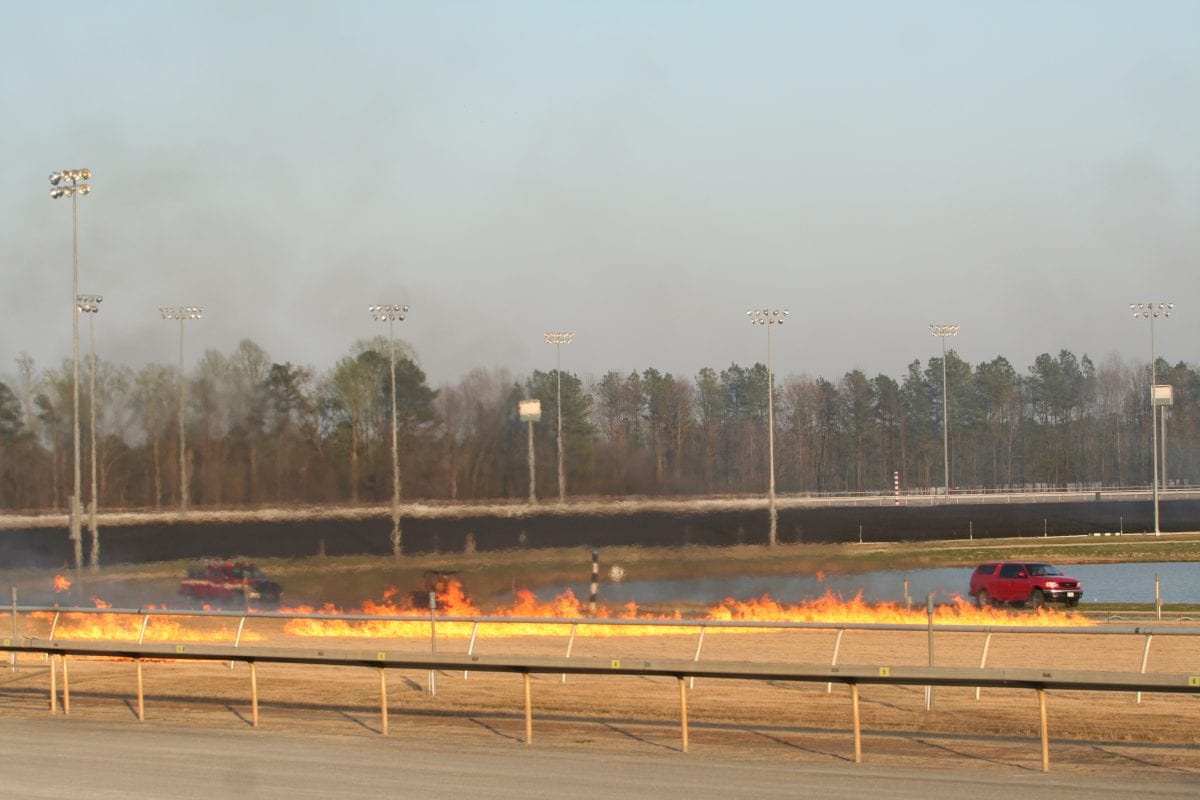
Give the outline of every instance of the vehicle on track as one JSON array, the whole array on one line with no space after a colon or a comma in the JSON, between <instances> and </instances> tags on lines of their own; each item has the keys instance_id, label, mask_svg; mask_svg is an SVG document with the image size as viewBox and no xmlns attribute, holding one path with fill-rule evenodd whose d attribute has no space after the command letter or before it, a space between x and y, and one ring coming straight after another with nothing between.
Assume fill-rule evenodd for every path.
<instances>
[{"instance_id":1,"label":"vehicle on track","mask_svg":"<svg viewBox=\"0 0 1200 800\"><path fill-rule=\"evenodd\" d=\"M1052 602L1060 602L1069 607L1077 606L1083 594L1080 581L1064 574L1057 568L1049 564L1036 562L991 562L978 565L970 578L969 595L974 598L980 608L993 604L1022 604L1037 608Z\"/></svg>"},{"instance_id":2,"label":"vehicle on track","mask_svg":"<svg viewBox=\"0 0 1200 800\"><path fill-rule=\"evenodd\" d=\"M179 594L201 601L236 599L244 601L260 601L266 603L278 603L281 597L281 587L277 582L271 581L253 562L227 561L210 561L202 566L189 569L179 588Z\"/></svg>"}]
</instances>

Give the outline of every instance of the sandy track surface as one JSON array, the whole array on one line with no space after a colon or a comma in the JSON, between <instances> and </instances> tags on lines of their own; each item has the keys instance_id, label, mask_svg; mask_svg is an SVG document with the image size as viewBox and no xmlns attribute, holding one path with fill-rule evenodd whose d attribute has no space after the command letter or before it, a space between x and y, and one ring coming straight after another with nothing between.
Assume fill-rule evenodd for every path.
<instances>
[{"instance_id":1,"label":"sandy track surface","mask_svg":"<svg viewBox=\"0 0 1200 800\"><path fill-rule=\"evenodd\" d=\"M861 690L864 761L880 765L1037 771L1041 768L1036 692L1016 689L983 689L935 688L932 711L926 711L923 687L864 686ZM699 679L688 693L690 756L840 765L852 763L851 710L847 686ZM1200 695L1144 694L1139 705L1132 694L1050 691L1051 768L1056 772L1109 770L1150 780L1196 780L1200 792ZM533 677L534 746L597 749L615 753L680 751L678 688L675 680L609 676ZM523 682L518 675L439 672L434 695L429 694L429 672L387 671L390 737L477 746L520 746L524 739ZM378 672L356 668L260 665L257 670L261 730L376 737L381 731ZM186 662L145 663L146 725L166 723L241 730L250 724L250 687L248 666ZM1094 669L1133 672L1140 668L1144 636L995 634L989 646L987 666ZM72 718L136 723L135 670L131 662L73 659L69 661ZM836 632L710 633L704 641L702 659L829 664ZM926 632L849 632L840 643L839 664L922 665L928 660ZM576 637L572 657L621 658L693 658L696 634ZM42 658L22 656L16 669L0 670L0 715L37 716L48 714L49 670ZM265 626L253 632L259 644L428 653L429 639L296 638ZM1153 640L1147 672L1200 674L1200 639L1161 635ZM566 627L553 636L479 638L474 653L563 656L567 646ZM985 635L941 632L934 641L938 666L979 667ZM439 630L438 653L466 653L468 640Z\"/></svg>"}]
</instances>

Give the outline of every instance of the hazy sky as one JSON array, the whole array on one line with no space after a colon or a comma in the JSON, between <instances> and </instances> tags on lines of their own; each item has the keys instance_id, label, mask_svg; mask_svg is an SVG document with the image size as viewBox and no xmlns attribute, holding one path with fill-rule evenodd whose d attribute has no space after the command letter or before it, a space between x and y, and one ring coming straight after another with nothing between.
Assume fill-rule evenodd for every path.
<instances>
[{"instance_id":1,"label":"hazy sky","mask_svg":"<svg viewBox=\"0 0 1200 800\"><path fill-rule=\"evenodd\" d=\"M790 308L791 318L774 336L775 371L838 378L852 367L898 377L912 358L941 354L928 322L960 322L953 348L973 364L1003 354L1022 372L1043 351L1148 359L1149 330L1127 314L1130 301L1169 300L1178 313L1157 328L1158 351L1170 360L1200 361L1200 1L1187 2L425 2L12 2L0 4L0 277L0 376L11 376L22 350L46 367L70 356L71 201L49 199L47 175L55 169L90 167L94 193L79 200L80 290L105 295L96 326L100 356L136 365L177 360L178 325L160 320L161 305L202 305L206 317L187 328L187 362L251 337L274 358L327 369L359 339L387 331L366 313L372 302L408 303L411 316L397 327L436 387L479 367L507 367L517 375L555 367L545 330L576 330L577 342L563 348L563 369L586 376L651 368L680 375L766 360L766 334L744 317L750 306Z\"/></svg>"}]
</instances>

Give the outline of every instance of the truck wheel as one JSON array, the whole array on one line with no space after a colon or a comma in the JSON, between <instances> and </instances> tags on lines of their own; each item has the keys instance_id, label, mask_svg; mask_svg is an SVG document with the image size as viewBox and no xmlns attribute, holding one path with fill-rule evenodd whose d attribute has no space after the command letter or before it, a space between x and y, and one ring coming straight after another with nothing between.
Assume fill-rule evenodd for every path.
<instances>
[{"instance_id":1,"label":"truck wheel","mask_svg":"<svg viewBox=\"0 0 1200 800\"><path fill-rule=\"evenodd\" d=\"M991 604L991 599L987 591L981 589L977 595L977 604L980 609L985 608Z\"/></svg>"},{"instance_id":2,"label":"truck wheel","mask_svg":"<svg viewBox=\"0 0 1200 800\"><path fill-rule=\"evenodd\" d=\"M1030 606L1036 609L1042 608L1045 604L1044 594L1041 589L1035 588L1031 593L1029 601Z\"/></svg>"}]
</instances>

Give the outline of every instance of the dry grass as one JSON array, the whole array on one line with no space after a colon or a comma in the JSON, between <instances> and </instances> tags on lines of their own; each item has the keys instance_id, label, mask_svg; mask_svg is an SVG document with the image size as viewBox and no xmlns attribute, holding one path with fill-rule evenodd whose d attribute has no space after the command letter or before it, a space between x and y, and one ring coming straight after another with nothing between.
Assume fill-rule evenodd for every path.
<instances>
[{"instance_id":1,"label":"dry grass","mask_svg":"<svg viewBox=\"0 0 1200 800\"><path fill-rule=\"evenodd\" d=\"M926 712L922 687L864 686L861 691L867 759L877 763L1039 767L1037 699L1031 690L986 689L936 688L932 712ZM844 762L850 754L851 710L846 686L700 679L688 694L693 752L814 762ZM1049 700L1053 759L1075 766L1105 764L1200 775L1200 695L1145 695L1139 706L1131 694L1053 691ZM540 744L643 750L679 749L678 688L673 679L552 675L533 678L535 740ZM439 673L436 696L428 695L429 673L397 670L387 672L392 734L508 744L523 740L523 685L519 675ZM262 728L350 736L373 735L380 731L378 673L365 669L261 664L257 670ZM234 728L250 724L248 666L187 662L159 662L144 665L147 722ZM988 666L1138 670L1143 639L1135 636L995 634L990 645ZM107 720L134 719L135 673L130 662L75 659L69 661L72 717ZM828 630L751 634L708 633L702 659L829 663L835 634ZM923 664L928 659L924 632L847 632L837 660L842 664ZM692 658L696 644L695 635L576 638L571 656L585 658ZM48 667L37 658L23 657L17 670L0 673L0 711L11 716L47 713ZM1164 636L1154 639L1149 666L1151 672L1189 672L1198 668L1193 638ZM475 653L562 656L567 651L565 636L479 639ZM427 640L360 641L295 639L265 628L259 631L267 644L429 652ZM947 633L936 638L938 665L979 666L983 635ZM440 653L466 653L467 639L439 637Z\"/></svg>"}]
</instances>

